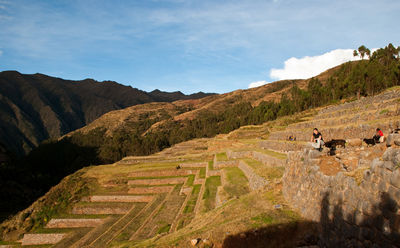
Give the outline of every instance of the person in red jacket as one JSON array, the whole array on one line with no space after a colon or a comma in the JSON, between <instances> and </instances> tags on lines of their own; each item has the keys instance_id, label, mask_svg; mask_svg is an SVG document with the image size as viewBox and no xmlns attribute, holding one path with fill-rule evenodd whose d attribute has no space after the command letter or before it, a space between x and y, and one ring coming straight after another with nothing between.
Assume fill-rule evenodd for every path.
<instances>
[{"instance_id":1,"label":"person in red jacket","mask_svg":"<svg viewBox=\"0 0 400 248\"><path fill-rule=\"evenodd\" d=\"M384 135L382 131L378 128L376 130L376 135L373 137L376 143L380 143L384 142Z\"/></svg>"}]
</instances>

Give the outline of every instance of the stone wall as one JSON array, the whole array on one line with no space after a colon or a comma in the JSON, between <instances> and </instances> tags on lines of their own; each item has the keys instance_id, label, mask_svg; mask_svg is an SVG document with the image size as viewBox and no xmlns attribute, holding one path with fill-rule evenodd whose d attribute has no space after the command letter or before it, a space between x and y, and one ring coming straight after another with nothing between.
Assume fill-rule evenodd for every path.
<instances>
[{"instance_id":1,"label":"stone wall","mask_svg":"<svg viewBox=\"0 0 400 248\"><path fill-rule=\"evenodd\" d=\"M152 194L167 193L172 191L174 187L175 186L155 186L151 187L137 187L131 188L128 190L128 194Z\"/></svg>"},{"instance_id":2,"label":"stone wall","mask_svg":"<svg viewBox=\"0 0 400 248\"><path fill-rule=\"evenodd\" d=\"M332 139L344 139L367 138L371 138L375 135L377 126L381 129L386 136L394 126L398 125L391 122L383 122L383 121L378 124L368 124L350 125L335 127L322 127L316 126L322 134L325 141L328 141ZM268 139L273 140L283 140L291 135L295 136L297 141L310 141L311 136L314 128L305 128L307 129L288 130L271 133Z\"/></svg>"},{"instance_id":3,"label":"stone wall","mask_svg":"<svg viewBox=\"0 0 400 248\"><path fill-rule=\"evenodd\" d=\"M400 91L398 90L394 90L392 91L388 91L376 96L362 98L359 100L338 105L335 105L327 107L323 109L318 113L323 114L327 114L339 111L352 110L356 108L369 109L382 108L386 106L387 106L388 99L389 100L394 100L400 97ZM377 104L379 106L373 106Z\"/></svg>"},{"instance_id":4,"label":"stone wall","mask_svg":"<svg viewBox=\"0 0 400 248\"><path fill-rule=\"evenodd\" d=\"M247 178L249 183L249 186L250 190L256 190L264 188L268 183L268 181L262 177L256 174L252 168L244 162L242 161L239 162L239 167L243 172Z\"/></svg>"},{"instance_id":5,"label":"stone wall","mask_svg":"<svg viewBox=\"0 0 400 248\"><path fill-rule=\"evenodd\" d=\"M195 163L182 163L181 162L180 167L185 168L196 168L205 167L209 164L206 162L197 162Z\"/></svg>"},{"instance_id":6,"label":"stone wall","mask_svg":"<svg viewBox=\"0 0 400 248\"><path fill-rule=\"evenodd\" d=\"M178 184L185 183L187 177L178 177L174 178L165 178L147 179L142 179L130 180L128 181L128 185L154 185L173 184Z\"/></svg>"},{"instance_id":7,"label":"stone wall","mask_svg":"<svg viewBox=\"0 0 400 248\"><path fill-rule=\"evenodd\" d=\"M398 115L397 102L391 102L389 106L384 106L377 108L376 107L372 110L369 109L365 110L356 108L350 111L340 111L332 113L324 114L319 114L311 121L302 122L289 125L287 129L293 130L298 129L311 128L321 126L333 126L350 124L358 122L364 122L373 121L377 119L382 119L387 118L391 116ZM382 112L383 109L387 110ZM387 103L383 105L388 105Z\"/></svg>"},{"instance_id":8,"label":"stone wall","mask_svg":"<svg viewBox=\"0 0 400 248\"><path fill-rule=\"evenodd\" d=\"M263 141L259 142L259 146L262 148L280 152L299 151L303 150L307 145L307 144L303 142L293 141L273 140L265 140L267 141Z\"/></svg>"},{"instance_id":9,"label":"stone wall","mask_svg":"<svg viewBox=\"0 0 400 248\"><path fill-rule=\"evenodd\" d=\"M227 151L227 155L229 159L235 159L247 157L252 158L259 161L265 165L272 166L279 166L277 167L285 166L286 162L286 159L282 159L259 152L255 151L243 151L239 152Z\"/></svg>"},{"instance_id":10,"label":"stone wall","mask_svg":"<svg viewBox=\"0 0 400 248\"><path fill-rule=\"evenodd\" d=\"M320 223L320 245L330 247L397 247L400 243L400 214L399 210L400 200L400 149L389 148L380 159L373 160L369 167L362 171L362 180L356 182L355 178L347 176L340 172L334 176L325 176L316 165L317 159L313 151L307 150L303 152L290 152L288 162L283 179L283 193L287 201L298 210L304 218Z\"/></svg>"},{"instance_id":11,"label":"stone wall","mask_svg":"<svg viewBox=\"0 0 400 248\"><path fill-rule=\"evenodd\" d=\"M95 195L93 196L89 196L88 199L89 202L150 202L152 199L153 201L153 196L147 195Z\"/></svg>"},{"instance_id":12,"label":"stone wall","mask_svg":"<svg viewBox=\"0 0 400 248\"><path fill-rule=\"evenodd\" d=\"M219 186L217 187L217 191L215 201L215 206L218 207L220 206L228 200L227 197L228 197L224 189L224 185L225 187L228 183L227 182L227 177L226 172L225 170L221 170L221 186Z\"/></svg>"},{"instance_id":13,"label":"stone wall","mask_svg":"<svg viewBox=\"0 0 400 248\"><path fill-rule=\"evenodd\" d=\"M189 175L196 174L198 170L184 169L178 169L180 170L173 168L175 169L164 170L144 171L133 172L128 174L128 177L133 177L131 178L140 177L153 177L172 176L185 176Z\"/></svg>"},{"instance_id":14,"label":"stone wall","mask_svg":"<svg viewBox=\"0 0 400 248\"><path fill-rule=\"evenodd\" d=\"M216 154L215 156L214 154L214 158L213 163L214 169L220 169L230 167L237 167L238 165L238 161L234 160L223 161L219 161L218 162ZM227 153L228 158L230 159L230 158Z\"/></svg>"},{"instance_id":15,"label":"stone wall","mask_svg":"<svg viewBox=\"0 0 400 248\"><path fill-rule=\"evenodd\" d=\"M74 214L81 214L88 215L97 214L95 215L102 214L107 215L122 214L126 214L129 212L130 208L128 207L120 207L114 206L106 207L78 206L80 207L76 206L72 209L71 213Z\"/></svg>"},{"instance_id":16,"label":"stone wall","mask_svg":"<svg viewBox=\"0 0 400 248\"><path fill-rule=\"evenodd\" d=\"M230 159L237 159L247 157L251 157L252 155L252 151L234 151L228 150L227 152L226 150L227 157Z\"/></svg>"},{"instance_id":17,"label":"stone wall","mask_svg":"<svg viewBox=\"0 0 400 248\"><path fill-rule=\"evenodd\" d=\"M259 152L252 152L252 158L261 162L265 165L271 166L274 167L282 167L286 165L286 159L282 159Z\"/></svg>"},{"instance_id":18,"label":"stone wall","mask_svg":"<svg viewBox=\"0 0 400 248\"><path fill-rule=\"evenodd\" d=\"M214 176L221 176L221 171L219 170L209 170L207 176L207 177Z\"/></svg>"},{"instance_id":19,"label":"stone wall","mask_svg":"<svg viewBox=\"0 0 400 248\"><path fill-rule=\"evenodd\" d=\"M91 227L95 227L100 225L103 224L105 219L92 219L88 218L86 219L52 219L47 223L46 228L74 228Z\"/></svg>"},{"instance_id":20,"label":"stone wall","mask_svg":"<svg viewBox=\"0 0 400 248\"><path fill-rule=\"evenodd\" d=\"M42 245L55 244L62 240L67 234L65 233L60 233L58 234L25 234L21 242L22 242L22 246L35 245Z\"/></svg>"}]
</instances>

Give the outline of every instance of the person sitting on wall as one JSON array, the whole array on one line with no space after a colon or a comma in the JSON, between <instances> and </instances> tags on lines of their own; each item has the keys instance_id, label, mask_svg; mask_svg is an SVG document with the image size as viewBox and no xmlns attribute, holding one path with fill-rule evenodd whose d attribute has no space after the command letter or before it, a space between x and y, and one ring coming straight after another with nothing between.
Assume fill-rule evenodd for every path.
<instances>
[{"instance_id":1,"label":"person sitting on wall","mask_svg":"<svg viewBox=\"0 0 400 248\"><path fill-rule=\"evenodd\" d=\"M382 131L378 128L376 130L376 134L373 138L375 141L375 143L380 143L384 142L384 136Z\"/></svg>"},{"instance_id":2,"label":"person sitting on wall","mask_svg":"<svg viewBox=\"0 0 400 248\"><path fill-rule=\"evenodd\" d=\"M320 151L322 151L322 147L324 143L322 136L322 135L318 130L317 128L314 128L313 133L311 137L312 146L316 149Z\"/></svg>"}]
</instances>

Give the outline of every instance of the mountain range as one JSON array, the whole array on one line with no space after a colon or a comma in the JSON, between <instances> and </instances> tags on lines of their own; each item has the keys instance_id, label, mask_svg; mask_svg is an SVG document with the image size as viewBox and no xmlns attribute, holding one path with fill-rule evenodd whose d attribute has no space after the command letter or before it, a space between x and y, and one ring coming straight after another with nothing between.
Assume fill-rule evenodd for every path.
<instances>
[{"instance_id":1,"label":"mountain range","mask_svg":"<svg viewBox=\"0 0 400 248\"><path fill-rule=\"evenodd\" d=\"M82 127L90 123L102 115L110 111L121 109L135 105L152 102L169 102L186 99L196 99L211 95L201 92L194 94L186 95L178 91L169 93L158 90L147 92L111 81L98 82L92 79L77 81L66 80L41 74L22 74L16 71L2 71L0 75L0 141L6 149L20 155L26 154L45 140L58 138L65 134Z\"/></svg>"}]
</instances>

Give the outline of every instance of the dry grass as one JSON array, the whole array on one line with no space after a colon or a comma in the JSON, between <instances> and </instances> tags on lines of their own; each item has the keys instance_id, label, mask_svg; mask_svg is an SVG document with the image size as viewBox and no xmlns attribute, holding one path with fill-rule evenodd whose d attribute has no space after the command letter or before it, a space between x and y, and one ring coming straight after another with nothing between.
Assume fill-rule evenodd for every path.
<instances>
[{"instance_id":1,"label":"dry grass","mask_svg":"<svg viewBox=\"0 0 400 248\"><path fill-rule=\"evenodd\" d=\"M226 168L224 169L226 174L227 179L227 183L224 187L224 191L229 194L229 198L236 197L246 194L250 192L247 178L244 174L242 170L236 167L231 167L233 168Z\"/></svg>"},{"instance_id":2,"label":"dry grass","mask_svg":"<svg viewBox=\"0 0 400 248\"><path fill-rule=\"evenodd\" d=\"M227 161L228 159L226 152L222 152L224 153L217 153L216 155L217 161Z\"/></svg>"},{"instance_id":3,"label":"dry grass","mask_svg":"<svg viewBox=\"0 0 400 248\"><path fill-rule=\"evenodd\" d=\"M204 201L204 211L208 211L214 208L215 206L215 199L217 191L217 187L221 185L221 180L220 176L211 176L206 179L205 186L205 190L203 195L202 198Z\"/></svg>"},{"instance_id":4,"label":"dry grass","mask_svg":"<svg viewBox=\"0 0 400 248\"><path fill-rule=\"evenodd\" d=\"M347 176L352 177L353 177L358 185L360 185L363 180L364 176L364 172L370 168L368 167L361 167L352 171L343 173Z\"/></svg>"},{"instance_id":5,"label":"dry grass","mask_svg":"<svg viewBox=\"0 0 400 248\"><path fill-rule=\"evenodd\" d=\"M165 236L151 239L135 244L128 245L125 247L147 247L151 246L156 247L185 247L189 246L189 240L193 238L206 238L210 240L215 244L221 244L228 236L237 234L258 228L263 228L272 227L277 223L281 224L281 228L286 224L295 223L301 221L301 218L287 206L284 202L282 194L278 192L269 191L268 193L254 192L245 195L237 199L232 200L226 203L221 207L199 215L190 224L175 232ZM284 207L280 210L276 210L272 207L277 201ZM269 237L272 241L275 237ZM271 194L273 197L273 201L271 201Z\"/></svg>"},{"instance_id":6,"label":"dry grass","mask_svg":"<svg viewBox=\"0 0 400 248\"><path fill-rule=\"evenodd\" d=\"M256 174L269 180L278 179L282 177L285 169L284 167L273 167L267 166L261 163L260 161L252 159L247 158L242 160L244 161L244 162L254 169L254 170Z\"/></svg>"},{"instance_id":7,"label":"dry grass","mask_svg":"<svg viewBox=\"0 0 400 248\"><path fill-rule=\"evenodd\" d=\"M287 159L287 155L286 154L273 151L266 149L258 149L259 152L263 153L276 158L284 160Z\"/></svg>"}]
</instances>

